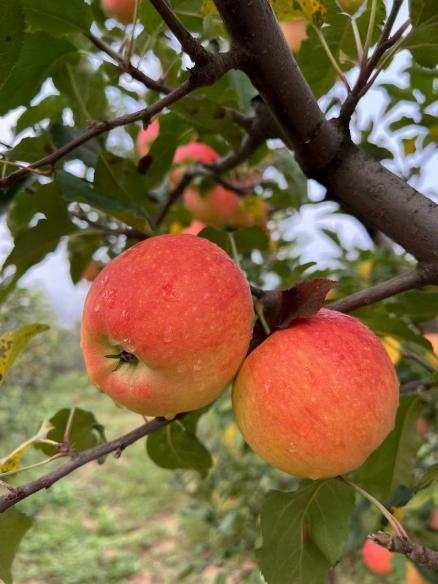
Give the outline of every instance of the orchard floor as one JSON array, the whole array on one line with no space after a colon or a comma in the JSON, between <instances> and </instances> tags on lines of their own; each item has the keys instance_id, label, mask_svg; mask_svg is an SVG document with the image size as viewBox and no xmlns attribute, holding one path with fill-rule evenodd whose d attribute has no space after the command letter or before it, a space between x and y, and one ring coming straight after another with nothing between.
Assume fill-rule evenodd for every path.
<instances>
[{"instance_id":1,"label":"orchard floor","mask_svg":"<svg viewBox=\"0 0 438 584\"><path fill-rule=\"evenodd\" d=\"M189 494L179 488L173 473L157 467L148 459L143 441L126 450L118 461L112 456L101 466L93 463L59 482L47 492L41 492L20 505L21 509L35 516L37 520L23 541L14 565L15 584L171 584L179 582L190 584L258 584L262 582L254 566L254 554L216 561L215 550L206 550L205 541L206 525L200 517L190 522L181 520L181 510L193 502ZM92 411L100 423L104 424L109 439L133 428L141 422L140 417L115 407L112 402L90 387L83 375L62 376L45 390L31 390L26 396L5 384L1 396L4 405L0 408L0 457L34 433L40 420L51 417L59 408L75 406ZM376 584L380 582L397 583L401 581L375 577L365 571L357 560L353 559L337 569L336 584ZM19 475L20 483L42 473L40 469Z\"/></svg>"}]
</instances>

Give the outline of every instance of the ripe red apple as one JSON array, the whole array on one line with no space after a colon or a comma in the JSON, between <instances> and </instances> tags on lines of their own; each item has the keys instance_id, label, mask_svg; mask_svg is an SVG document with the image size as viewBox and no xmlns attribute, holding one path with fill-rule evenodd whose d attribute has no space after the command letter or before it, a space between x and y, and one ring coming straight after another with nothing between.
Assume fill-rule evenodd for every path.
<instances>
[{"instance_id":1,"label":"ripe red apple","mask_svg":"<svg viewBox=\"0 0 438 584\"><path fill-rule=\"evenodd\" d=\"M174 163L185 165L196 162L199 162L203 164L211 164L220 157L218 153L213 150L210 146L194 141L188 144L180 146L176 149L174 157Z\"/></svg>"},{"instance_id":2,"label":"ripe red apple","mask_svg":"<svg viewBox=\"0 0 438 584\"><path fill-rule=\"evenodd\" d=\"M331 310L322 309L315 317L294 321L288 329L276 331L247 357L234 383L233 408L237 423L248 444L267 462L290 474L315 479L340 475L359 467L393 428L399 399L399 383L393 366L379 339L357 319Z\"/></svg>"},{"instance_id":3,"label":"ripe red apple","mask_svg":"<svg viewBox=\"0 0 438 584\"><path fill-rule=\"evenodd\" d=\"M197 220L207 225L218 227L222 227L228 225L233 226L236 222L239 211L239 198L236 193L225 188L220 185L216 185L205 194L201 194L197 189L193 188L187 189L184 194L184 202L185 206Z\"/></svg>"},{"instance_id":4,"label":"ripe red apple","mask_svg":"<svg viewBox=\"0 0 438 584\"><path fill-rule=\"evenodd\" d=\"M289 47L294 54L298 53L301 47L302 42L308 38L307 31L308 22L304 19L298 19L300 20L288 21L284 21L279 24L281 28L286 40Z\"/></svg>"},{"instance_id":5,"label":"ripe red apple","mask_svg":"<svg viewBox=\"0 0 438 584\"><path fill-rule=\"evenodd\" d=\"M216 245L202 238L183 234L157 236L146 240L127 250L104 268L89 290L84 309L81 330L81 344L89 376L94 383L118 403L145 416L160 416L173 417L178 413L197 409L215 400L236 373L247 351L252 333L253 311L249 286L242 273L232 260Z\"/></svg>"},{"instance_id":6,"label":"ripe red apple","mask_svg":"<svg viewBox=\"0 0 438 584\"><path fill-rule=\"evenodd\" d=\"M101 270L103 266L94 260L90 260L90 261L87 265L82 275L82 279L86 280L90 282L93 282Z\"/></svg>"},{"instance_id":7,"label":"ripe red apple","mask_svg":"<svg viewBox=\"0 0 438 584\"><path fill-rule=\"evenodd\" d=\"M159 135L160 128L158 119L151 122L146 129L141 129L138 134L137 139L137 150L140 157L141 158L147 155L149 151L151 145Z\"/></svg>"},{"instance_id":8,"label":"ripe red apple","mask_svg":"<svg viewBox=\"0 0 438 584\"><path fill-rule=\"evenodd\" d=\"M393 570L391 560L395 554L393 553L369 539L365 543L362 551L364 564L374 573L385 576L391 574Z\"/></svg>"},{"instance_id":9,"label":"ripe red apple","mask_svg":"<svg viewBox=\"0 0 438 584\"><path fill-rule=\"evenodd\" d=\"M118 20L124 24L131 24L134 18L135 6L135 0L101 0L102 8L107 15L112 17Z\"/></svg>"},{"instance_id":10,"label":"ripe red apple","mask_svg":"<svg viewBox=\"0 0 438 584\"><path fill-rule=\"evenodd\" d=\"M181 232L185 234L197 235L207 226L201 222L197 220L193 220L189 226L184 228Z\"/></svg>"}]
</instances>

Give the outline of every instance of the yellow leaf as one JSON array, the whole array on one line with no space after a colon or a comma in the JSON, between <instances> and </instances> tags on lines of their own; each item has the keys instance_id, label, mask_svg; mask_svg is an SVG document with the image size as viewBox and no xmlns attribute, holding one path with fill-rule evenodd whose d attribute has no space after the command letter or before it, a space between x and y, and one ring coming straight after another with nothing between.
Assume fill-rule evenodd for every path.
<instances>
[{"instance_id":1,"label":"yellow leaf","mask_svg":"<svg viewBox=\"0 0 438 584\"><path fill-rule=\"evenodd\" d=\"M230 423L227 427L224 433L224 439L225 443L229 449L233 449L235 437L237 433L237 428L235 424L234 423Z\"/></svg>"},{"instance_id":2,"label":"yellow leaf","mask_svg":"<svg viewBox=\"0 0 438 584\"><path fill-rule=\"evenodd\" d=\"M372 272L373 266L373 261L371 260L364 260L358 264L357 270L358 274L364 279L369 280L370 277Z\"/></svg>"},{"instance_id":3,"label":"yellow leaf","mask_svg":"<svg viewBox=\"0 0 438 584\"><path fill-rule=\"evenodd\" d=\"M390 358L391 362L395 365L399 362L401 356L400 353L401 345L399 341L393 337L389 336L385 336L382 340L383 345L387 352Z\"/></svg>"},{"instance_id":4,"label":"yellow leaf","mask_svg":"<svg viewBox=\"0 0 438 584\"><path fill-rule=\"evenodd\" d=\"M10 369L19 353L24 349L31 338L36 335L49 329L48 325L38 324L29 324L31 325L26 325L14 331L7 332L0 336L0 384L4 379L6 374Z\"/></svg>"},{"instance_id":5,"label":"yellow leaf","mask_svg":"<svg viewBox=\"0 0 438 584\"><path fill-rule=\"evenodd\" d=\"M271 5L276 15L279 20L295 20L303 17L302 11L294 9L294 3L290 0L270 0Z\"/></svg>"},{"instance_id":6,"label":"yellow leaf","mask_svg":"<svg viewBox=\"0 0 438 584\"><path fill-rule=\"evenodd\" d=\"M209 16L213 15L218 14L216 7L213 1L214 0L206 0L203 5L201 9L201 14L204 16Z\"/></svg>"},{"instance_id":7,"label":"yellow leaf","mask_svg":"<svg viewBox=\"0 0 438 584\"><path fill-rule=\"evenodd\" d=\"M412 137L414 138L404 139L403 142L404 152L405 156L411 155L411 154L415 153L416 149L416 143L417 137Z\"/></svg>"},{"instance_id":8,"label":"yellow leaf","mask_svg":"<svg viewBox=\"0 0 438 584\"><path fill-rule=\"evenodd\" d=\"M0 458L0 473L6 473L13 472L17 470L22 457L26 451L30 449L34 444L38 443L42 440L46 440L49 432L53 429L53 425L48 420L44 420L38 432L31 438L20 445L12 452L4 458Z\"/></svg>"},{"instance_id":9,"label":"yellow leaf","mask_svg":"<svg viewBox=\"0 0 438 584\"><path fill-rule=\"evenodd\" d=\"M323 1L323 0L296 0L297 6L298 4L303 14L308 21L314 23L317 27L321 27L324 23L326 18L327 11Z\"/></svg>"}]
</instances>

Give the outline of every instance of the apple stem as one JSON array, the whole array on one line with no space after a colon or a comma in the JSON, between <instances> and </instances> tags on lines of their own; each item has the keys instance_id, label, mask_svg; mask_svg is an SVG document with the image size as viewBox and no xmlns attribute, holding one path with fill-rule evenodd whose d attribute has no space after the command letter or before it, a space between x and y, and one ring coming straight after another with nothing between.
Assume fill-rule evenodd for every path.
<instances>
[{"instance_id":1,"label":"apple stem","mask_svg":"<svg viewBox=\"0 0 438 584\"><path fill-rule=\"evenodd\" d=\"M409 540L409 536L402 525L388 509L377 499L358 485L348 480L343 477L338 478L353 488L357 492L362 496L370 501L382 514L388 521L388 522L393 528L397 535L401 538L405 540Z\"/></svg>"},{"instance_id":2,"label":"apple stem","mask_svg":"<svg viewBox=\"0 0 438 584\"><path fill-rule=\"evenodd\" d=\"M317 26L313 25L313 27L317 34L324 50L332 66L339 78L342 82L346 88L349 93L351 92L351 88L347 79L345 75L342 71L326 40L322 31Z\"/></svg>"}]
</instances>

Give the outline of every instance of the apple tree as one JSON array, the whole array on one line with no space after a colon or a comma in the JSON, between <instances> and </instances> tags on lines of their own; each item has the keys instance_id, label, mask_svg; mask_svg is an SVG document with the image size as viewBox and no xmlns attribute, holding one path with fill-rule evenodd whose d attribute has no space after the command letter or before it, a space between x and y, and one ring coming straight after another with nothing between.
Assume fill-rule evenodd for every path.
<instances>
[{"instance_id":1,"label":"apple tree","mask_svg":"<svg viewBox=\"0 0 438 584\"><path fill-rule=\"evenodd\" d=\"M211 509L245 532L259 564L247 581L274 584L316 584L336 581L339 561L361 547L368 536L382 553L394 553L389 569L397 582L438 581L438 539L426 520L419 522L418 508L431 512L436 497L437 465L438 263L438 207L427 184L438 138L434 104L438 50L438 14L435 0L68 0L0 0L0 114L12 128L12 138L1 142L0 207L14 244L1 269L0 303L13 296L22 276L50 253L65 246L72 281L93 280L105 265L135 244L162 234L191 233L216 244L237 262L250 283L255 317L250 352L299 318L315 316L325 303L330 309L355 316L381 338L400 380L400 401L395 427L361 467L341 476L305 481L271 469L237 437L228 393L209 407L216 420L206 439L201 424L207 409L148 420L127 434L108 440L96 413L73 408L57 412L11 452L0 452L0 582L12 583L11 563L33 520L20 511L20 502L68 477L75 470L146 439L146 454L160 467L198 472L197 492L213 491L226 498L241 493L233 516ZM329 209L368 239L367 249L356 248L322 222L308 228L312 237L330 242L335 258L327 268L316 243L299 245L300 218L309 207ZM30 318L15 329L5 317L0 334L0 384L33 335L45 334L46 327ZM33 453L41 467L39 478L25 483L26 458ZM0 401L8 403L7 379L1 388ZM377 510L371 522L362 520L370 506ZM359 342L354 355L359 365L363 356Z\"/></svg>"}]
</instances>

